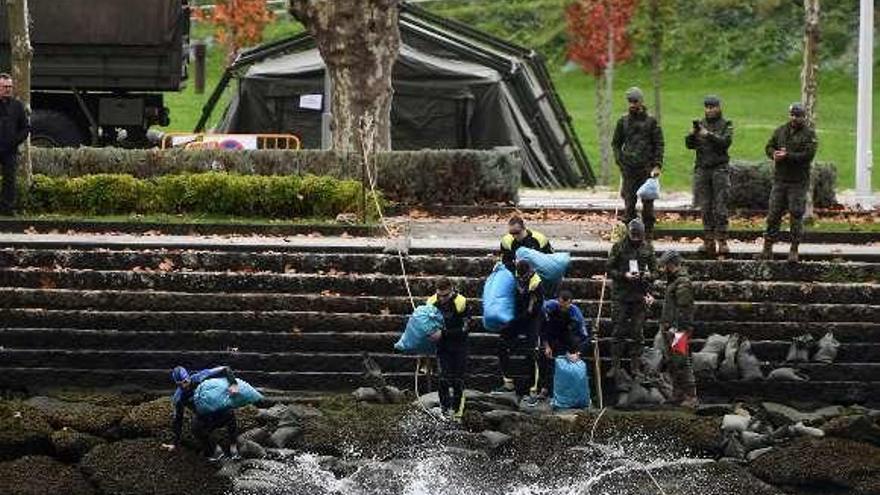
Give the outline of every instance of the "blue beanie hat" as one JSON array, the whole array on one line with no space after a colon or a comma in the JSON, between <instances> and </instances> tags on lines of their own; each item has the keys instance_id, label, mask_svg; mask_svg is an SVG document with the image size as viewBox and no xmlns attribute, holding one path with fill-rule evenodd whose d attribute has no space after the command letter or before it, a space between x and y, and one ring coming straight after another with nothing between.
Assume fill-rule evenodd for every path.
<instances>
[{"instance_id":1,"label":"blue beanie hat","mask_svg":"<svg viewBox=\"0 0 880 495\"><path fill-rule=\"evenodd\" d=\"M171 376L174 382L177 383L183 382L189 378L189 374L187 370L181 366L176 366L172 371Z\"/></svg>"}]
</instances>

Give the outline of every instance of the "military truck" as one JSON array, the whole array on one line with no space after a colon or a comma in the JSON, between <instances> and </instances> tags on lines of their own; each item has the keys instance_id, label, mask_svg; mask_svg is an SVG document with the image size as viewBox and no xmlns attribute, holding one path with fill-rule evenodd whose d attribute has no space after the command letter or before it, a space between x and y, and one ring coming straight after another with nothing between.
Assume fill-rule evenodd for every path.
<instances>
[{"instance_id":1,"label":"military truck","mask_svg":"<svg viewBox=\"0 0 880 495\"><path fill-rule=\"evenodd\" d=\"M163 92L181 90L186 80L190 23L189 0L29 0L33 54L32 67L32 143L43 146L120 145L135 147L147 145L147 130L153 125L169 125L169 111L163 104ZM9 36L5 0L1 0L0 11L0 71L10 71Z\"/></svg>"}]
</instances>

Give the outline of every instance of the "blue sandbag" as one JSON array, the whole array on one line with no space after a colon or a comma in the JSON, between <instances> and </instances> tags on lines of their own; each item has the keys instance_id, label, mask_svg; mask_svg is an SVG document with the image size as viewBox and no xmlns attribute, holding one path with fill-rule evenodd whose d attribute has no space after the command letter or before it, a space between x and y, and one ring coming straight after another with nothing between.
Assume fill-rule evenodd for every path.
<instances>
[{"instance_id":1,"label":"blue sandbag","mask_svg":"<svg viewBox=\"0 0 880 495\"><path fill-rule=\"evenodd\" d=\"M589 385L586 363L581 359L573 363L564 356L555 358L555 368L553 397L551 401L551 407L558 409L567 409L586 408L590 406Z\"/></svg>"},{"instance_id":2,"label":"blue sandbag","mask_svg":"<svg viewBox=\"0 0 880 495\"><path fill-rule=\"evenodd\" d=\"M416 308L410 317L403 333L394 347L398 351L417 354L431 354L436 352L436 346L434 342L430 341L429 336L443 329L445 324L442 314L439 309L432 305L423 305Z\"/></svg>"},{"instance_id":3,"label":"blue sandbag","mask_svg":"<svg viewBox=\"0 0 880 495\"><path fill-rule=\"evenodd\" d=\"M654 177L650 177L639 188L637 191L637 195L641 200L646 201L657 200L660 196L660 185L658 179Z\"/></svg>"},{"instance_id":4,"label":"blue sandbag","mask_svg":"<svg viewBox=\"0 0 880 495\"><path fill-rule=\"evenodd\" d=\"M248 383L240 379L236 380L239 392L233 396L228 393L229 383L226 378L213 378L204 381L196 388L193 398L197 414L208 414L222 410L238 408L258 402L263 399L263 395Z\"/></svg>"},{"instance_id":5,"label":"blue sandbag","mask_svg":"<svg viewBox=\"0 0 880 495\"><path fill-rule=\"evenodd\" d=\"M560 284L567 271L571 261L570 253L560 253L546 254L536 250L524 247L519 247L516 252L516 256L517 260L523 259L527 260L536 271L547 286L556 286Z\"/></svg>"},{"instance_id":6,"label":"blue sandbag","mask_svg":"<svg viewBox=\"0 0 880 495\"><path fill-rule=\"evenodd\" d=\"M498 262L484 284L482 296L483 314L483 325L486 330L498 332L503 327L513 321L515 314L515 300L516 282L512 273L502 264Z\"/></svg>"}]
</instances>

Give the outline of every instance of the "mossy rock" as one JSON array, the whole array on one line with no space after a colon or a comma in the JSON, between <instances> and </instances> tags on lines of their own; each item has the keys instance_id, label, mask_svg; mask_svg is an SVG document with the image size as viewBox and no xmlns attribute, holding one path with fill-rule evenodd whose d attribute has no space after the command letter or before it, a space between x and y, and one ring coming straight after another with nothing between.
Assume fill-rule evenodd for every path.
<instances>
[{"instance_id":1,"label":"mossy rock","mask_svg":"<svg viewBox=\"0 0 880 495\"><path fill-rule=\"evenodd\" d=\"M67 428L99 436L111 438L115 436L115 428L126 413L125 408L118 406L111 407L95 405L88 402L70 402L43 396L38 396L27 400L26 403L45 414L50 424L56 429Z\"/></svg>"},{"instance_id":2,"label":"mossy rock","mask_svg":"<svg viewBox=\"0 0 880 495\"><path fill-rule=\"evenodd\" d=\"M0 402L0 460L11 460L25 455L48 454L52 452L52 447L49 439L52 429L45 417L41 412L23 403L15 401Z\"/></svg>"},{"instance_id":3,"label":"mossy rock","mask_svg":"<svg viewBox=\"0 0 880 495\"><path fill-rule=\"evenodd\" d=\"M643 438L656 447L666 451L690 455L711 456L716 453L722 441L721 428L721 418L697 416L687 411L608 411L599 419L595 432L595 440L602 442ZM597 416L593 415L585 415L580 423L589 435Z\"/></svg>"},{"instance_id":4,"label":"mossy rock","mask_svg":"<svg viewBox=\"0 0 880 495\"><path fill-rule=\"evenodd\" d=\"M855 495L880 494L880 448L864 443L838 438L802 438L794 441L788 446L776 449L759 457L751 463L750 468L755 475L773 485L795 489L799 487L808 488L816 494L821 487L823 493L846 493Z\"/></svg>"},{"instance_id":5,"label":"mossy rock","mask_svg":"<svg viewBox=\"0 0 880 495\"><path fill-rule=\"evenodd\" d=\"M124 438L155 437L162 436L170 433L173 410L171 401L169 397L164 397L137 405L129 409L128 413L122 419L120 423L120 433ZM189 419L188 414L185 422Z\"/></svg>"},{"instance_id":6,"label":"mossy rock","mask_svg":"<svg viewBox=\"0 0 880 495\"><path fill-rule=\"evenodd\" d=\"M214 475L216 470L200 456L186 449L180 449L170 452L163 449L159 440L155 439L122 440L122 441L100 445L91 450L81 461L80 466L82 470L101 493L112 494L123 493L129 495L221 495L229 489L229 481Z\"/></svg>"},{"instance_id":7,"label":"mossy rock","mask_svg":"<svg viewBox=\"0 0 880 495\"><path fill-rule=\"evenodd\" d=\"M69 429L63 429L53 432L50 438L53 446L55 457L63 461L73 463L77 462L88 452L97 445L105 443L105 440L99 437Z\"/></svg>"},{"instance_id":8,"label":"mossy rock","mask_svg":"<svg viewBox=\"0 0 880 495\"><path fill-rule=\"evenodd\" d=\"M157 393L135 390L118 392L106 391L85 391L63 390L51 394L52 397L69 402L83 402L99 406L112 407L131 407L157 398Z\"/></svg>"},{"instance_id":9,"label":"mossy rock","mask_svg":"<svg viewBox=\"0 0 880 495\"><path fill-rule=\"evenodd\" d=\"M625 470L613 473L602 478L593 488L596 493L647 494L659 493L654 481L663 488L664 493L680 495L783 495L780 491L757 478L746 469L736 464L725 462L709 462L707 463L682 463L651 469L652 479L644 470Z\"/></svg>"},{"instance_id":10,"label":"mossy rock","mask_svg":"<svg viewBox=\"0 0 880 495\"><path fill-rule=\"evenodd\" d=\"M0 463L0 493L7 495L93 495L95 491L78 470L74 467L62 463L49 457L41 456L27 456L11 462Z\"/></svg>"},{"instance_id":11,"label":"mossy rock","mask_svg":"<svg viewBox=\"0 0 880 495\"><path fill-rule=\"evenodd\" d=\"M375 404L359 403L347 394L322 399L316 407L323 412L323 416L304 419L302 423L303 431L299 448L306 451L334 456L381 457L390 453L399 445L401 430L400 425L410 408L409 404Z\"/></svg>"}]
</instances>

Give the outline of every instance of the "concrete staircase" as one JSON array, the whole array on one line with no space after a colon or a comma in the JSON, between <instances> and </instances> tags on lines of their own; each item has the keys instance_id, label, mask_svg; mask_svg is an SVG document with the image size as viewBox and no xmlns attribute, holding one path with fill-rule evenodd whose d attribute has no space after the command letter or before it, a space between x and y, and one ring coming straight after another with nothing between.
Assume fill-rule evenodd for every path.
<instances>
[{"instance_id":1,"label":"concrete staircase","mask_svg":"<svg viewBox=\"0 0 880 495\"><path fill-rule=\"evenodd\" d=\"M231 248L114 248L42 246L37 244L0 248L0 387L104 386L137 385L152 388L169 388L169 370L178 363L194 369L227 363L255 385L281 389L322 390L349 389L360 385L362 351L371 353L394 384L411 388L414 359L394 353L392 348L411 309L401 277L398 258L368 247L356 252L303 252L301 247ZM688 266L698 291L698 340L712 333L739 333L751 338L757 355L771 368L781 364L791 338L808 331L818 338L831 329L843 344L835 365L802 365L812 380L804 383L716 381L701 383L701 394L714 399L747 398L878 404L880 392L880 253L854 256L828 255L824 261L814 257L798 265L737 259L721 262L691 261ZM482 281L496 260L484 252L463 248L444 253L412 251L406 262L413 292L421 299L430 293L434 276L451 276L478 312ZM566 283L589 318L597 313L601 282L593 277L604 273L604 251L577 251ZM496 336L479 332L471 337L470 386L485 389L497 384ZM602 335L610 334L610 320L601 321ZM603 356L609 356L607 338L600 339ZM657 328L653 318L645 332L649 338Z\"/></svg>"}]
</instances>

